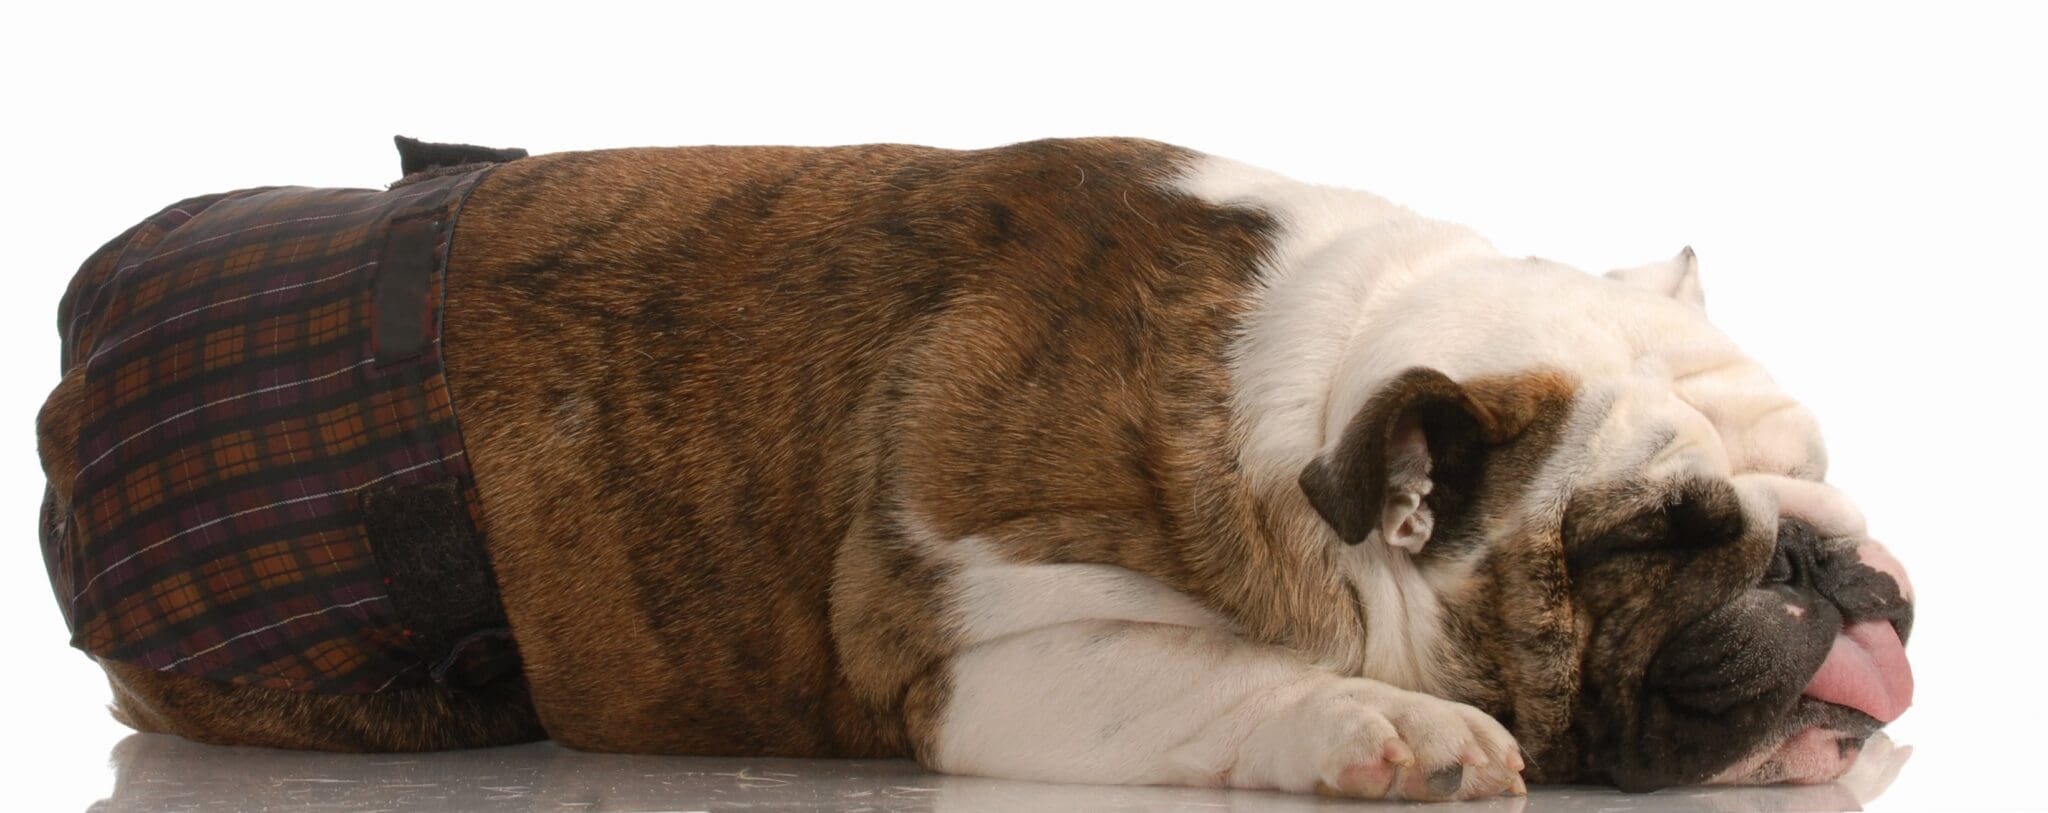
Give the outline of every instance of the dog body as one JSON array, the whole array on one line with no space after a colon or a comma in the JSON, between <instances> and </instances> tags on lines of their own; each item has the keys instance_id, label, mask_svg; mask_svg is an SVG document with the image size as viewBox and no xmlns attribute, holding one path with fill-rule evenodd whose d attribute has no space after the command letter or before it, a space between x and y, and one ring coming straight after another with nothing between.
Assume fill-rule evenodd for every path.
<instances>
[{"instance_id":1,"label":"dog body","mask_svg":"<svg viewBox=\"0 0 2048 813\"><path fill-rule=\"evenodd\" d=\"M1845 770L1862 738L1903 709L1911 589L1844 498L1820 482L1826 462L1814 420L1706 322L1692 254L1600 278L1540 260L1503 257L1476 235L1357 192L1319 188L1163 144L1079 139L964 152L907 147L630 150L538 156L500 166L469 195L448 254L441 352L480 501L481 528L523 669L505 685L342 697L214 685L105 660L122 714L137 726L217 741L353 749L480 745L545 735L584 750L916 758L941 771L1066 781L1191 784L1418 798L1484 797L1537 781L1610 781L1638 788L1697 781L1825 781ZM75 466L77 375L69 374L42 415L43 458L61 505Z\"/></svg>"}]
</instances>

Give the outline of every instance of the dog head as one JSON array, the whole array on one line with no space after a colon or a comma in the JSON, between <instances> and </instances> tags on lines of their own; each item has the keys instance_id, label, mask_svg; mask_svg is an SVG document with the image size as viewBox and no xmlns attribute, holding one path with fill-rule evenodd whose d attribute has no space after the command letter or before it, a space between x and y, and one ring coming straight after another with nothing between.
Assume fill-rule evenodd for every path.
<instances>
[{"instance_id":1,"label":"dog head","mask_svg":"<svg viewBox=\"0 0 2048 813\"><path fill-rule=\"evenodd\" d=\"M1342 541L1405 559L1439 595L1441 631L1429 656L1449 693L1502 717L1522 743L1536 781L1605 781L1636 791L1685 783L1829 782L1848 768L1865 738L1905 710L1913 689L1903 647L1912 622L1912 591L1899 564L1867 534L1857 509L1824 481L1827 459L1814 418L1707 321L1695 258L1689 250L1668 261L1597 277L1536 259L1476 258L1416 280L1367 320L1332 394L1330 442L1299 476L1304 496Z\"/></svg>"}]
</instances>

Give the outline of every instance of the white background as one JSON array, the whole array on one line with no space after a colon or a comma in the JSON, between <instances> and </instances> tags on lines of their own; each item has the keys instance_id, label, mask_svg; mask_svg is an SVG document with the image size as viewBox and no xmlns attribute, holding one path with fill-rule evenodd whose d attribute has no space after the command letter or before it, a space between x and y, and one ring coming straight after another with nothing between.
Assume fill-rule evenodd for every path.
<instances>
[{"instance_id":1,"label":"white background","mask_svg":"<svg viewBox=\"0 0 2048 813\"><path fill-rule=\"evenodd\" d=\"M1300 179L1369 188L1432 215L1472 225L1509 253L1541 254L1596 271L1666 257L1688 243L1699 249L1713 318L1819 414L1833 454L1832 481L1849 490L1916 579L1921 605L1911 650L1919 680L1918 704L1892 731L1917 752L1879 808L2036 805L2044 674L2043 421L2038 393L2048 230L2043 19L2035 7L1944 3L1917 9L1710 4L1683 13L1629 4L1548 9L1454 5L1380 12L1266 4L1233 8L1034 3L929 6L522 10L506 5L280 4L204 12L177 3L134 9L6 11L0 29L7 283L0 305L0 522L13 539L0 559L0 771L25 770L9 789L31 809L78 809L107 792L106 752L123 731L104 715L105 681L66 638L33 538L42 478L36 463L31 418L57 375L55 304L77 264L103 241L169 202L194 194L262 184L379 186L397 175L391 134L547 151L637 145L902 141L968 148L1048 136L1138 134L1277 168Z\"/></svg>"}]
</instances>

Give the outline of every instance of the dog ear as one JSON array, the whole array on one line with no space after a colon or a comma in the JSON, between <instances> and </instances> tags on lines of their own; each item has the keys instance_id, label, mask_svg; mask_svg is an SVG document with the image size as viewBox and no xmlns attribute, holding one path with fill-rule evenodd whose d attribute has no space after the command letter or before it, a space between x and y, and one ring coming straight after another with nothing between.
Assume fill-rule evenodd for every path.
<instances>
[{"instance_id":1,"label":"dog ear","mask_svg":"<svg viewBox=\"0 0 2048 813\"><path fill-rule=\"evenodd\" d=\"M1411 368L1381 388L1351 420L1334 448L1307 464L1298 481L1311 505L1347 544L1358 544L1377 531L1384 543L1418 553L1428 541L1438 521L1471 497L1482 462L1483 445L1498 441L1495 419L1460 385L1435 369Z\"/></svg>"},{"instance_id":2,"label":"dog ear","mask_svg":"<svg viewBox=\"0 0 2048 813\"><path fill-rule=\"evenodd\" d=\"M1607 278L1686 302L1703 309L1705 305L1703 288L1700 283L1697 257L1693 249L1688 245L1677 255L1667 260L1631 268L1613 270L1605 274Z\"/></svg>"}]
</instances>

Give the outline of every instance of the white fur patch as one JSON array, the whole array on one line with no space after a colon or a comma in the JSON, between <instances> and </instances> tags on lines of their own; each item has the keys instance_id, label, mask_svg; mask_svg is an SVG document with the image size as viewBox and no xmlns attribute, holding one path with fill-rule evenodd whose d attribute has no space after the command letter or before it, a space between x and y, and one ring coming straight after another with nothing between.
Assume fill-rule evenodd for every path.
<instances>
[{"instance_id":1,"label":"white fur patch","mask_svg":"<svg viewBox=\"0 0 2048 813\"><path fill-rule=\"evenodd\" d=\"M1215 710L1241 705L1246 691L1277 689L1300 679L1311 667L1283 653L1242 643L1224 618L1158 581L1117 566L1087 564L1025 564L1008 560L981 538L946 539L935 534L911 509L898 519L926 555L954 566L947 586L949 614L960 645L950 664L951 692L937 730L934 752L920 755L929 766L948 772L1053 781L1134 784L1208 784L1235 759L1224 752L1193 760L1168 757L1169 750L1215 722Z\"/></svg>"},{"instance_id":2,"label":"white fur patch","mask_svg":"<svg viewBox=\"0 0 2048 813\"><path fill-rule=\"evenodd\" d=\"M947 558L958 566L951 584L953 614L964 644L973 644L1076 621L1129 621L1228 631L1234 628L1224 617L1199 605L1194 599L1150 578L1121 567L1096 564L1021 564L1003 561L995 550L979 539L966 538L947 545Z\"/></svg>"},{"instance_id":3,"label":"white fur patch","mask_svg":"<svg viewBox=\"0 0 2048 813\"><path fill-rule=\"evenodd\" d=\"M1237 405L1248 434L1241 460L1256 483L1292 485L1304 465L1342 430L1342 418L1331 424L1332 383L1354 346L1359 327L1371 320L1371 308L1386 300L1386 293L1458 256L1494 253L1490 245L1464 228L1424 219L1377 196L1360 191L1305 184L1233 161L1207 156L1175 182L1179 191L1218 205L1253 208L1275 218L1279 227L1270 255L1262 266L1256 304L1232 359Z\"/></svg>"}]
</instances>

